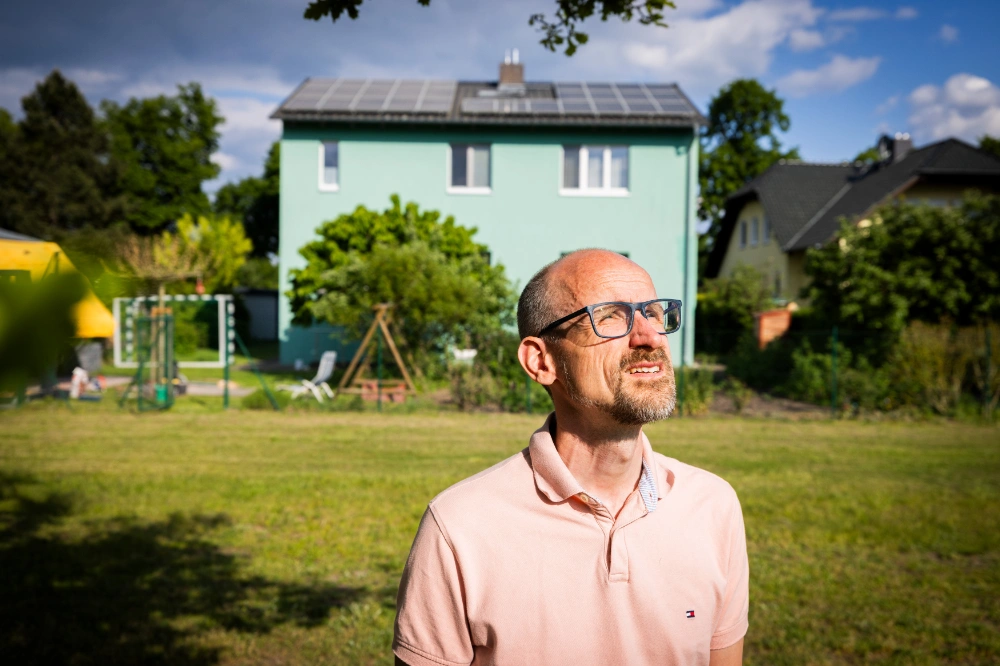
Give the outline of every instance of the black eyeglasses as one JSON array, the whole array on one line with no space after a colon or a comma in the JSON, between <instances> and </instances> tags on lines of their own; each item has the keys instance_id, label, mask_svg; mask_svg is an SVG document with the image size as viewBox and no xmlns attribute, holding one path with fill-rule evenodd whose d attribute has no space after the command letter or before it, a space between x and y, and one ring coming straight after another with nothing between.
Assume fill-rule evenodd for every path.
<instances>
[{"instance_id":1,"label":"black eyeglasses","mask_svg":"<svg viewBox=\"0 0 1000 666\"><path fill-rule=\"evenodd\" d=\"M675 332L680 328L682 300L674 299L657 299L649 301L635 303L625 302L606 302L587 306L549 324L539 331L538 337L570 320L585 313L589 315L594 332L600 337L613 339L627 336L631 331L633 325L635 312L639 311L657 330L659 334L664 335Z\"/></svg>"}]
</instances>

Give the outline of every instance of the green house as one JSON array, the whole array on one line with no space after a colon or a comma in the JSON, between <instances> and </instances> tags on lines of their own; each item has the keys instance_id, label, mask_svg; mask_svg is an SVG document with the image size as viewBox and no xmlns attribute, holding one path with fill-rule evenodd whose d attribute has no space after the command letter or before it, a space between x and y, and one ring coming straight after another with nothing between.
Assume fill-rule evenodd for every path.
<instances>
[{"instance_id":1,"label":"green house","mask_svg":"<svg viewBox=\"0 0 1000 666\"><path fill-rule=\"evenodd\" d=\"M279 331L282 363L315 362L324 350L337 347L327 326L295 327L286 297L289 269L304 265L298 250L314 237L318 225L362 205L374 209L388 208L391 194L455 217L458 224L478 228L477 240L490 246L491 261L502 263L513 282L522 287L536 270L566 252L598 246L625 254L649 270L660 296L684 299L683 332L670 336L674 358L692 362L697 261L696 208L699 127L705 118L674 84L644 84L524 82L522 64L503 63L498 81L306 79L271 116L283 122L281 145Z\"/></svg>"}]
</instances>

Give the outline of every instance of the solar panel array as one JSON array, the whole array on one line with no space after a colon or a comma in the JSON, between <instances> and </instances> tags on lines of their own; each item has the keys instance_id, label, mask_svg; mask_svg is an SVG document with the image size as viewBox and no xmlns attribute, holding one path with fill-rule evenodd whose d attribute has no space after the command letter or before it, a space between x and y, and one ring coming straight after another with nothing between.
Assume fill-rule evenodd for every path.
<instances>
[{"instance_id":1,"label":"solar panel array","mask_svg":"<svg viewBox=\"0 0 1000 666\"><path fill-rule=\"evenodd\" d=\"M310 79L283 105L282 110L295 111L340 112L344 113L359 112L418 113L446 114L451 110L458 82L434 80Z\"/></svg>"},{"instance_id":2,"label":"solar panel array","mask_svg":"<svg viewBox=\"0 0 1000 666\"><path fill-rule=\"evenodd\" d=\"M477 114L592 115L614 115L619 116L642 115L692 115L695 111L675 86L659 84L617 84L559 83L555 85L557 98L553 100L488 98L471 98L462 100L462 113Z\"/></svg>"},{"instance_id":3,"label":"solar panel array","mask_svg":"<svg viewBox=\"0 0 1000 666\"><path fill-rule=\"evenodd\" d=\"M697 112L675 86L666 84L602 84L581 82L554 84L555 98L501 97L469 97L461 101L461 112L468 115L621 116L694 116ZM326 79L309 79L285 102L279 111L300 112L419 114L448 114L452 109L458 86L456 81L423 80Z\"/></svg>"}]
</instances>

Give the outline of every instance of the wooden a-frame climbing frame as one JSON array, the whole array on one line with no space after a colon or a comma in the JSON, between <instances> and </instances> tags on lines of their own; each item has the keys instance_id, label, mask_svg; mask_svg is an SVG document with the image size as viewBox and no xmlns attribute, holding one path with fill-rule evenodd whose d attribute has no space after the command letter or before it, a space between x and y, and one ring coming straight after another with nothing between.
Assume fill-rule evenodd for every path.
<instances>
[{"instance_id":1,"label":"wooden a-frame climbing frame","mask_svg":"<svg viewBox=\"0 0 1000 666\"><path fill-rule=\"evenodd\" d=\"M410 392L416 393L415 386L399 353L388 325L390 319L389 311L392 307L392 303L382 303L374 306L375 318L365 335L338 386L337 393L349 393L353 391L350 386L370 349L370 344L377 330L381 333L403 377L405 385Z\"/></svg>"}]
</instances>

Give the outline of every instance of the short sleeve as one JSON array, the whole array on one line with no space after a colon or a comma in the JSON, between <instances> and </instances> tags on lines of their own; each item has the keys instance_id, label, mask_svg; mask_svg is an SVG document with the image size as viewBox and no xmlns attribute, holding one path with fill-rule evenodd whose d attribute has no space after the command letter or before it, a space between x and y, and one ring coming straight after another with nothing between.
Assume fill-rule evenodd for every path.
<instances>
[{"instance_id":1,"label":"short sleeve","mask_svg":"<svg viewBox=\"0 0 1000 666\"><path fill-rule=\"evenodd\" d=\"M711 640L710 649L715 650L725 648L738 642L748 631L749 592L749 570L744 523L740 503L733 493L733 510L728 527L729 544L727 581L715 631Z\"/></svg>"},{"instance_id":2,"label":"short sleeve","mask_svg":"<svg viewBox=\"0 0 1000 666\"><path fill-rule=\"evenodd\" d=\"M393 648L395 655L410 666L438 666L467 665L471 663L474 655L466 617L462 580L453 549L430 506L423 516L403 572L398 593Z\"/></svg>"}]
</instances>

